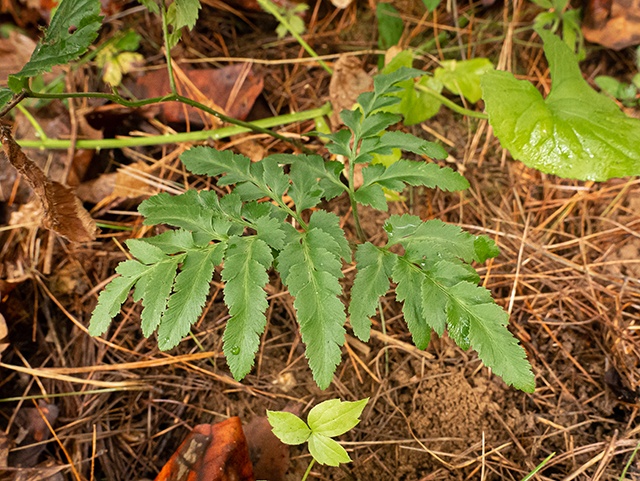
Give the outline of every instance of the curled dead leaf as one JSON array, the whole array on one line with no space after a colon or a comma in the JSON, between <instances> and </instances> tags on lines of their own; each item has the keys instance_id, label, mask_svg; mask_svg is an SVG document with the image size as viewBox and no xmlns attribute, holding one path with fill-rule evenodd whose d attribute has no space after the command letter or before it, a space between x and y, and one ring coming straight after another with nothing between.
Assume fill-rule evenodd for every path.
<instances>
[{"instance_id":1,"label":"curled dead leaf","mask_svg":"<svg viewBox=\"0 0 640 481\"><path fill-rule=\"evenodd\" d=\"M0 313L0 361L2 358L2 352L9 347L8 338L8 330L6 322L4 316ZM1 450L1 442L0 445L0 459L2 455Z\"/></svg>"},{"instance_id":2,"label":"curled dead leaf","mask_svg":"<svg viewBox=\"0 0 640 481\"><path fill-rule=\"evenodd\" d=\"M44 227L51 229L73 242L87 242L95 239L97 228L94 221L71 190L65 186L48 178L40 168L24 154L20 147L13 138L9 127L1 126L0 131L0 138L5 152L10 162L17 171L24 176L42 203L45 216L43 223Z\"/></svg>"},{"instance_id":3,"label":"curled dead leaf","mask_svg":"<svg viewBox=\"0 0 640 481\"><path fill-rule=\"evenodd\" d=\"M620 50L628 46L640 43L640 0L588 0L585 12L585 17L582 26L582 32L588 41L600 44L615 50Z\"/></svg>"}]
</instances>

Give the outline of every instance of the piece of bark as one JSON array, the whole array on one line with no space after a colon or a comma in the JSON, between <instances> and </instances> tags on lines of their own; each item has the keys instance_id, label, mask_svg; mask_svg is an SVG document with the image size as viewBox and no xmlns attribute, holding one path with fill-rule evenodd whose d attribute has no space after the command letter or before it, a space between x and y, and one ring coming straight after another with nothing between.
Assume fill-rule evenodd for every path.
<instances>
[{"instance_id":1,"label":"piece of bark","mask_svg":"<svg viewBox=\"0 0 640 481\"><path fill-rule=\"evenodd\" d=\"M53 230L73 242L87 242L95 239L97 228L94 221L71 190L58 182L53 181L45 175L43 171L32 161L27 157L13 138L9 127L1 126L0 131L0 140L6 155L12 165L28 182L43 205L45 215L43 221L44 227Z\"/></svg>"}]
</instances>

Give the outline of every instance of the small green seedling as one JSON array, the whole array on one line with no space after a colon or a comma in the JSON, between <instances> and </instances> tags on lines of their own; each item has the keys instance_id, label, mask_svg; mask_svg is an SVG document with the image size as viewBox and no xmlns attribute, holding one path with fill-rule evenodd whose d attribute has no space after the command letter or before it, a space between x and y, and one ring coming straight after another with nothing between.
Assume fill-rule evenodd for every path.
<instances>
[{"instance_id":1,"label":"small green seedling","mask_svg":"<svg viewBox=\"0 0 640 481\"><path fill-rule=\"evenodd\" d=\"M309 450L313 458L302 480L305 481L314 463L324 464L334 466L352 461L345 449L332 438L346 433L360 422L360 416L369 399L367 398L362 400L353 402L343 402L337 399L333 399L320 403L310 411L306 423L296 415L288 412L281 412L267 411L268 419L273 429L273 433L284 443L290 445L298 445L307 442Z\"/></svg>"},{"instance_id":2,"label":"small green seedling","mask_svg":"<svg viewBox=\"0 0 640 481\"><path fill-rule=\"evenodd\" d=\"M640 105L640 99L636 97L640 91L640 73L637 73L632 79L632 83L630 84L619 82L615 78L608 76L599 76L594 79L595 83L600 87L602 91L621 101L624 106L629 107L634 107ZM640 45L636 51L636 65L640 70Z\"/></svg>"}]
</instances>

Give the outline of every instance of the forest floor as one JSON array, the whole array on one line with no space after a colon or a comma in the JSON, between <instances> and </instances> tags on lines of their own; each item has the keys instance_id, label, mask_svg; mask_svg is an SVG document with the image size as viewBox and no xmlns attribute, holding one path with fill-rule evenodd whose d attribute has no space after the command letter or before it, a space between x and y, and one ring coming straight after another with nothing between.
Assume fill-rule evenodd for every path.
<instances>
[{"instance_id":1,"label":"forest floor","mask_svg":"<svg viewBox=\"0 0 640 481\"><path fill-rule=\"evenodd\" d=\"M426 352L415 348L392 291L382 302L386 336L379 315L373 318L373 338L367 345L355 339L350 328L333 384L324 392L314 384L295 320L292 299L274 272L271 277L267 326L253 370L240 384L232 379L222 353L222 334L227 316L219 270L214 276L206 309L190 337L168 352L159 352L155 337L144 339L139 325L140 305L129 299L106 336L92 339L85 330L99 293L126 255L120 247L126 239L160 231L143 225L135 208L145 196L165 188L174 193L176 182L203 188L209 180L187 176L177 158L191 143L79 152L26 150L54 176L74 177L93 218L122 230L103 228L95 242L76 245L33 225L26 187L1 179L4 194L0 234L0 311L7 322L9 347L2 353L0 374L0 429L12 443L10 459L21 456L41 463L26 479L103 479L117 481L153 479L194 426L238 416L245 424L271 410L296 409L306 415L311 406L328 399L356 400L370 397L359 426L340 438L354 462L341 469L315 465L310 477L325 480L521 480L552 452L556 454L534 479L618 480L640 437L636 388L640 352L640 179L626 178L599 183L566 180L530 169L510 157L482 120L465 117L442 107L436 116L406 131L441 144L450 155L445 164L464 174L472 187L458 194L417 188L404 194L408 200L391 203L390 214L413 213L425 220L436 218L493 238L502 254L476 269L498 303L510 313L510 329L524 347L536 378L536 391L529 394L513 389L483 366L474 350L462 351L450 338L434 335ZM251 71L235 72L234 82L244 74L234 95L257 98L247 120L319 108L329 99L330 75L314 62L298 62L307 55L293 38L276 39L276 22L266 13L213 0L205 3L196 28L172 52L180 71L248 64L231 59L252 59ZM405 24L402 46L417 46L444 31L448 35L414 65L430 72L444 59L488 58L495 64L505 54L511 70L548 93L550 81L539 37L529 28L540 9L528 1L520 5L515 20L511 5L444 4L426 17L421 1L394 1ZM211 128L211 118L191 118L189 123L166 121L168 113L76 101L29 107L50 137L99 135L107 139L137 131L140 135ZM379 58L374 0L336 10L328 1L310 3L305 38L331 65L347 51L361 60L366 72L375 72ZM154 16L131 5L106 20L100 38L131 28L140 35L144 66L130 74L134 80L163 68L161 23ZM634 50L616 52L590 45L581 69L593 86L594 71L628 81L632 73ZM44 399L58 411L54 426L56 437L34 445L15 444L17 436L39 417L30 396ZM292 151L290 146L264 135L247 134L208 144L253 156ZM119 181L130 194L109 191L105 175L124 165L157 165L162 166L138 183ZM101 70L90 63L66 78L68 90L101 89ZM275 130L304 140L313 150L329 157L321 142L303 135L316 128L312 120L281 127ZM306 448L292 447L287 480L300 480L311 458ZM362 213L363 227L370 239L380 235L386 216L367 208ZM348 235L355 239L347 200L339 197L325 206L342 218ZM16 139L35 138L23 114L16 114ZM626 479L640 479L640 465L636 457ZM355 271L346 264L344 283L348 290ZM460 18L473 19L464 29L455 27ZM29 23L26 30L36 39L37 29ZM255 91L241 86L249 76ZM467 107L482 111L482 102Z\"/></svg>"}]
</instances>

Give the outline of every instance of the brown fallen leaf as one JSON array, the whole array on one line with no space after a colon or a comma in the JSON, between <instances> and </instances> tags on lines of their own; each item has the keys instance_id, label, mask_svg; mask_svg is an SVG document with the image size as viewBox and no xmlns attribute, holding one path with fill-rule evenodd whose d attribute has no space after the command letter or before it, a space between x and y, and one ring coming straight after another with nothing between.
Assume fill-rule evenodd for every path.
<instances>
[{"instance_id":1,"label":"brown fallen leaf","mask_svg":"<svg viewBox=\"0 0 640 481\"><path fill-rule=\"evenodd\" d=\"M329 88L330 94L330 98L333 109L331 120L333 130L337 130L342 123L339 114L343 109L351 109L356 102L359 94L373 89L373 78L362 69L362 62L356 57L342 54L335 63L334 68L334 73L331 79Z\"/></svg>"},{"instance_id":2,"label":"brown fallen leaf","mask_svg":"<svg viewBox=\"0 0 640 481\"><path fill-rule=\"evenodd\" d=\"M95 239L97 228L94 221L71 190L63 185L48 178L40 168L24 154L20 147L13 138L10 129L3 125L0 129L0 140L6 155L10 162L19 173L23 175L32 188L43 205L45 216L43 223L45 227L51 229L73 242L87 242Z\"/></svg>"},{"instance_id":3,"label":"brown fallen leaf","mask_svg":"<svg viewBox=\"0 0 640 481\"><path fill-rule=\"evenodd\" d=\"M206 424L196 426L166 464L154 481L254 481L255 479L241 423L239 417L232 417L223 422L212 425Z\"/></svg>"},{"instance_id":4,"label":"brown fallen leaf","mask_svg":"<svg viewBox=\"0 0 640 481\"><path fill-rule=\"evenodd\" d=\"M49 427L40 413L44 414L49 424L53 425L59 414L59 408L42 400L38 402L40 410L33 408L24 408L19 411L16 417L16 424L20 429L20 434L15 443L25 448L10 452L9 461L10 466L17 467L24 467L28 468L36 466L40 455L46 447L46 444L41 442L48 440L51 434Z\"/></svg>"},{"instance_id":5,"label":"brown fallen leaf","mask_svg":"<svg viewBox=\"0 0 640 481\"><path fill-rule=\"evenodd\" d=\"M237 64L217 69L191 69L183 68L185 74L192 85L213 104L226 109L226 115L241 120L246 119L263 87L263 77L250 70L237 90L236 83L241 76L245 65ZM145 76L138 78L136 84L126 85L138 99L165 95L171 92L167 71L163 70L148 72ZM162 103L162 110L168 122L186 122L185 109L188 114L190 123L199 126L203 126L202 111L176 102ZM185 96L199 100L195 95L185 92ZM232 94L236 95L231 99L231 105L226 106Z\"/></svg>"},{"instance_id":6,"label":"brown fallen leaf","mask_svg":"<svg viewBox=\"0 0 640 481\"><path fill-rule=\"evenodd\" d=\"M582 31L586 39L591 42L600 44L615 50L620 50L628 46L640 43L640 0L588 0L585 12L585 16L582 26Z\"/></svg>"},{"instance_id":7,"label":"brown fallen leaf","mask_svg":"<svg viewBox=\"0 0 640 481\"><path fill-rule=\"evenodd\" d=\"M0 361L2 358L2 352L9 347L8 338L8 330L6 322L4 316L0 313ZM0 438L0 468L2 465L2 441Z\"/></svg>"},{"instance_id":8,"label":"brown fallen leaf","mask_svg":"<svg viewBox=\"0 0 640 481\"><path fill-rule=\"evenodd\" d=\"M268 481L284 481L289 464L289 446L281 442L273 433L272 428L268 420L265 416L255 418L243 428L247 441L249 451L256 479ZM290 412L299 413L299 409L295 408L285 408L285 411Z\"/></svg>"}]
</instances>

